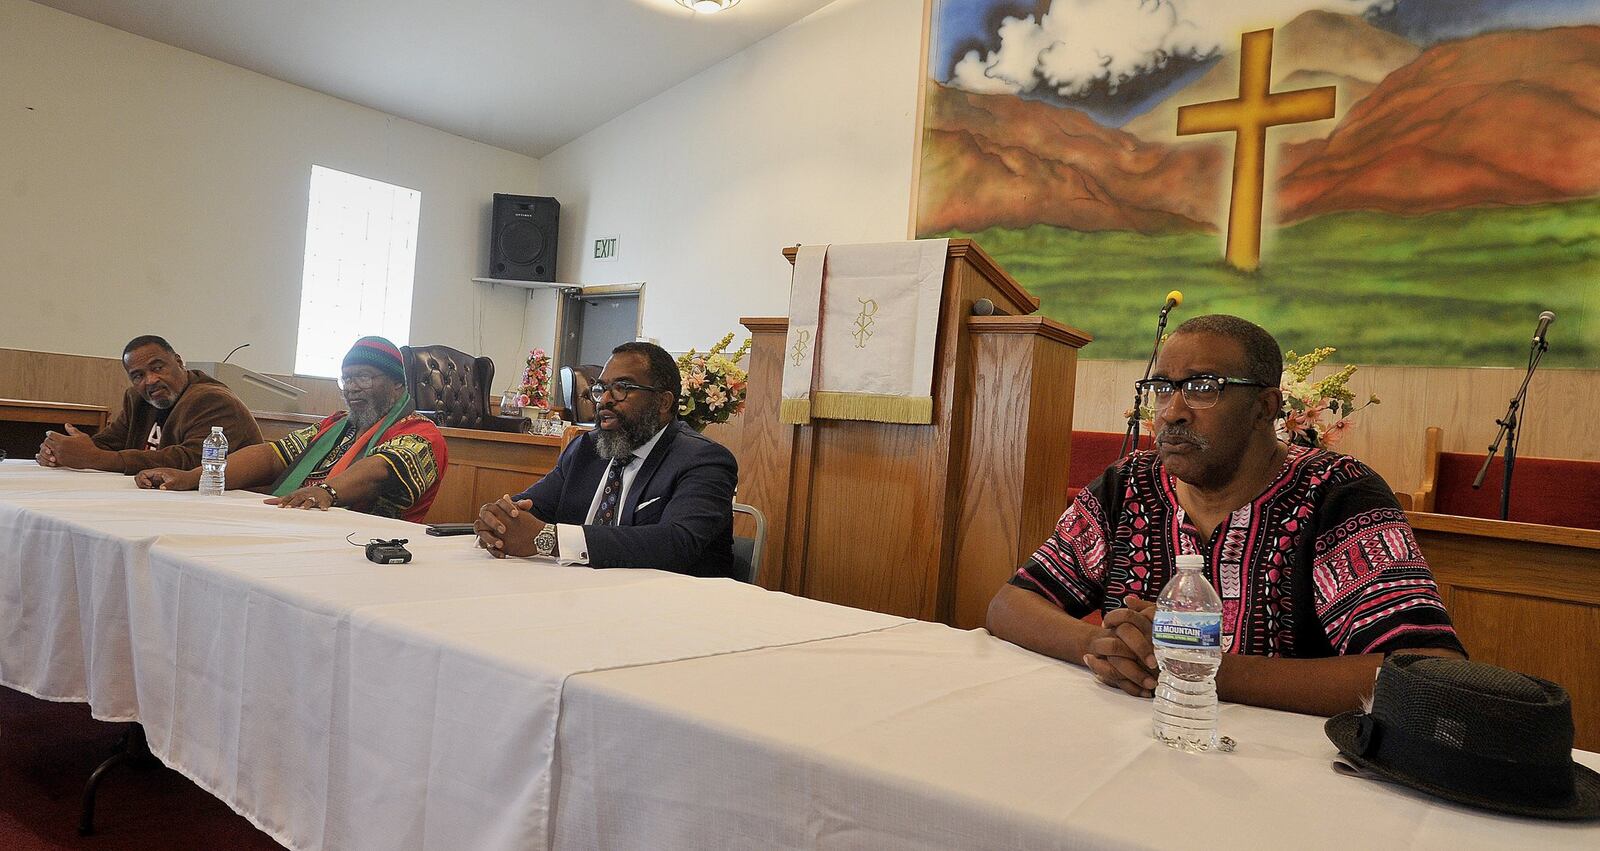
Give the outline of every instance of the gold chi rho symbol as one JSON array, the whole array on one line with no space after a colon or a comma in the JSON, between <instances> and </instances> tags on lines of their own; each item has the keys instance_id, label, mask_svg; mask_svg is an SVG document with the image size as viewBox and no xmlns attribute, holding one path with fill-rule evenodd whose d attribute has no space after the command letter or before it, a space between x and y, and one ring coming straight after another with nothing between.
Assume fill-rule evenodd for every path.
<instances>
[{"instance_id":1,"label":"gold chi rho symbol","mask_svg":"<svg viewBox=\"0 0 1600 851\"><path fill-rule=\"evenodd\" d=\"M864 348L868 339L872 337L873 333L870 329L874 322L873 317L879 309L875 299L858 299L862 306L861 311L856 318L855 322L856 330L853 335L856 339L856 348Z\"/></svg>"},{"instance_id":2,"label":"gold chi rho symbol","mask_svg":"<svg viewBox=\"0 0 1600 851\"><path fill-rule=\"evenodd\" d=\"M1236 139L1225 257L1233 267L1251 272L1259 267L1265 168L1265 140L1267 127L1331 118L1335 113L1335 87L1331 86L1277 93L1270 92L1273 29L1244 33L1241 40L1239 98L1180 107L1177 117L1177 135L1223 132L1236 132Z\"/></svg>"},{"instance_id":3,"label":"gold chi rho symbol","mask_svg":"<svg viewBox=\"0 0 1600 851\"><path fill-rule=\"evenodd\" d=\"M798 366L804 358L806 353L806 348L811 338L811 331L804 329L799 329L796 334L796 341L790 356L796 366Z\"/></svg>"}]
</instances>

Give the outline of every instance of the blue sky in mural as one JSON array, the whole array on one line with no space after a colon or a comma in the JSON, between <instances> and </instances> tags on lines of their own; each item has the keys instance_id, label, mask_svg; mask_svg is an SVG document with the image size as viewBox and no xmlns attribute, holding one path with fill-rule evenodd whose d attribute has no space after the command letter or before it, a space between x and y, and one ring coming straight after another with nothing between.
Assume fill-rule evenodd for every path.
<instances>
[{"instance_id":1,"label":"blue sky in mural","mask_svg":"<svg viewBox=\"0 0 1600 851\"><path fill-rule=\"evenodd\" d=\"M1219 53L1235 49L1237 33L1259 26L1272 26L1314 9L1366 16L1373 24L1424 46L1486 31L1600 21L1600 0L1255 0L1251 2L1197 0L1061 0L1062 20L1047 19L1053 0L941 0L929 53L929 73L935 80L973 91L1003 92L1082 110L1107 126L1119 126L1154 106L1210 67Z\"/></svg>"},{"instance_id":2,"label":"blue sky in mural","mask_svg":"<svg viewBox=\"0 0 1600 851\"><path fill-rule=\"evenodd\" d=\"M1600 3L1595 0L1401 0L1392 12L1374 14L1370 18L1374 24L1421 45L1425 45L1493 30L1532 29L1580 23L1600 23Z\"/></svg>"}]
</instances>

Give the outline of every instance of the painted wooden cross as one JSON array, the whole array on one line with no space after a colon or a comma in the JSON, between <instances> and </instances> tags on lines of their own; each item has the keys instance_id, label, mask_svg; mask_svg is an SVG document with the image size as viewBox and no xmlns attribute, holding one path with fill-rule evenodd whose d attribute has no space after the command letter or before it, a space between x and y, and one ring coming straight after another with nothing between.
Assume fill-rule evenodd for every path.
<instances>
[{"instance_id":1,"label":"painted wooden cross","mask_svg":"<svg viewBox=\"0 0 1600 851\"><path fill-rule=\"evenodd\" d=\"M1266 131L1267 127L1331 118L1335 113L1335 87L1329 86L1273 94L1270 81L1273 29L1244 33L1241 38L1239 98L1180 107L1177 117L1177 135L1223 132L1236 132L1232 186L1225 257L1235 268L1252 272L1259 267L1265 172Z\"/></svg>"}]
</instances>

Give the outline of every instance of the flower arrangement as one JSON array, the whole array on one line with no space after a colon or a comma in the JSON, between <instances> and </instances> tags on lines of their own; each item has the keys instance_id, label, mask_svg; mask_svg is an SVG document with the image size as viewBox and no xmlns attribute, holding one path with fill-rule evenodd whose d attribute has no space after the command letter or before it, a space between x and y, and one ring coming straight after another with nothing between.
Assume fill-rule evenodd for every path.
<instances>
[{"instance_id":1,"label":"flower arrangement","mask_svg":"<svg viewBox=\"0 0 1600 851\"><path fill-rule=\"evenodd\" d=\"M1375 394L1358 406L1347 384L1357 368L1350 364L1315 382L1311 377L1313 370L1337 349L1323 346L1303 356L1289 350L1285 357L1286 365L1282 383L1284 402L1279 434L1291 443L1317 448L1331 449L1340 442L1352 426L1350 416L1368 406L1381 403Z\"/></svg>"},{"instance_id":2,"label":"flower arrangement","mask_svg":"<svg viewBox=\"0 0 1600 851\"><path fill-rule=\"evenodd\" d=\"M542 413L550 410L549 393L549 385L551 374L551 358L542 348L535 348L530 351L519 389L518 404L524 408L531 407Z\"/></svg>"},{"instance_id":3,"label":"flower arrangement","mask_svg":"<svg viewBox=\"0 0 1600 851\"><path fill-rule=\"evenodd\" d=\"M738 365L749 351L752 342L748 338L733 355L724 354L735 337L730 333L703 355L692 348L677 359L682 382L682 394L679 401L679 413L684 422L699 432L712 423L722 423L743 412L747 391L748 373Z\"/></svg>"}]
</instances>

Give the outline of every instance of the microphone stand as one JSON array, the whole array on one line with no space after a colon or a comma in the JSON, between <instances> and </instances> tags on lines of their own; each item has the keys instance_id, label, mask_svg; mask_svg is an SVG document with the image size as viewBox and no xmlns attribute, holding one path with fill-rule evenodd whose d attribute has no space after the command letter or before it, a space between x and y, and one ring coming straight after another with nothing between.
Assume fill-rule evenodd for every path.
<instances>
[{"instance_id":1,"label":"microphone stand","mask_svg":"<svg viewBox=\"0 0 1600 851\"><path fill-rule=\"evenodd\" d=\"M1128 419L1127 430L1118 457L1125 457L1137 448L1141 428L1140 407L1141 395L1138 386L1136 385L1132 409ZM1160 311L1153 349L1141 380L1148 379L1153 368L1154 361L1157 357L1170 310L1177 305L1167 304Z\"/></svg>"},{"instance_id":2,"label":"microphone stand","mask_svg":"<svg viewBox=\"0 0 1600 851\"><path fill-rule=\"evenodd\" d=\"M1488 448L1488 454L1472 485L1472 489L1481 489L1490 466L1503 441L1506 443L1503 461L1504 473L1501 487L1500 520L1509 520L1510 496L1517 448L1520 437L1519 412L1524 405L1527 391L1532 377L1549 345L1541 335L1534 340L1527 371L1520 387L1509 403L1505 417L1496 421L1500 428L1493 442Z\"/></svg>"}]
</instances>

